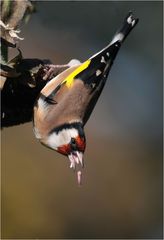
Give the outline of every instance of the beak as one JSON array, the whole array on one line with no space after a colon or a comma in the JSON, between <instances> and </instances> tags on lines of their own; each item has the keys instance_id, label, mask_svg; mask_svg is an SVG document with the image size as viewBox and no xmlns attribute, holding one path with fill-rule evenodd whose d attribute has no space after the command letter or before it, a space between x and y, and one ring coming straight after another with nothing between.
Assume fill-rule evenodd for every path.
<instances>
[{"instance_id":1,"label":"beak","mask_svg":"<svg viewBox=\"0 0 164 240\"><path fill-rule=\"evenodd\" d=\"M81 185L82 181L82 169L84 166L83 154L82 152L74 151L76 152L72 152L69 156L68 154L68 157L70 161L70 168L74 168L72 169L75 170L77 174L77 180L79 185Z\"/></svg>"}]
</instances>

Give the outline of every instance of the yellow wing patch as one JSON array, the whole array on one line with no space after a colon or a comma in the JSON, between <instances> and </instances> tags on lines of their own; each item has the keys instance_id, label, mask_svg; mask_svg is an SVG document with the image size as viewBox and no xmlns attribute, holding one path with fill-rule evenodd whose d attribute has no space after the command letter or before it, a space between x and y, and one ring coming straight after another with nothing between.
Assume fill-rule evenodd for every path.
<instances>
[{"instance_id":1,"label":"yellow wing patch","mask_svg":"<svg viewBox=\"0 0 164 240\"><path fill-rule=\"evenodd\" d=\"M66 83L66 85L69 89L71 87L73 83L76 76L77 75L88 67L91 61L89 58L87 61L86 61L81 65L67 77L62 83Z\"/></svg>"}]
</instances>

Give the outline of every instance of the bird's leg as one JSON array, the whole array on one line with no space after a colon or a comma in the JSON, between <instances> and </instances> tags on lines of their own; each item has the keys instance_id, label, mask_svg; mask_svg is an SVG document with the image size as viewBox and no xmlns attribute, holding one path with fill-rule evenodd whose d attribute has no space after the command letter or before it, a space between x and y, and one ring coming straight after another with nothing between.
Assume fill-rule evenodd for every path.
<instances>
[{"instance_id":1,"label":"bird's leg","mask_svg":"<svg viewBox=\"0 0 164 240\"><path fill-rule=\"evenodd\" d=\"M62 72L68 68L70 67L66 64L64 65L46 64L48 65L44 65L43 70L44 73L43 80L50 80L54 77L58 75L58 74Z\"/></svg>"},{"instance_id":2,"label":"bird's leg","mask_svg":"<svg viewBox=\"0 0 164 240\"><path fill-rule=\"evenodd\" d=\"M80 63L80 61L76 59L72 59L69 63L63 65L49 64L44 65L43 70L44 73L43 80L51 80L51 79L59 74L68 68L71 67Z\"/></svg>"}]
</instances>

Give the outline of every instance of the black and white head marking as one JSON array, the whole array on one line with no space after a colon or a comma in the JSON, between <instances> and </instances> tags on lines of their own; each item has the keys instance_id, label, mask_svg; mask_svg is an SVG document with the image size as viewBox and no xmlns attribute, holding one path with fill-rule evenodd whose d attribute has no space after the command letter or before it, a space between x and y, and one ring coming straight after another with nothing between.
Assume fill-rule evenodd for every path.
<instances>
[{"instance_id":1,"label":"black and white head marking","mask_svg":"<svg viewBox=\"0 0 164 240\"><path fill-rule=\"evenodd\" d=\"M78 122L77 123L75 122L76 123L64 124L52 130L49 134L47 141L47 145L53 149L56 150L61 146L64 145L71 143L71 140L72 142L74 138L75 140L79 135L85 138L84 133L82 129L82 124Z\"/></svg>"}]
</instances>

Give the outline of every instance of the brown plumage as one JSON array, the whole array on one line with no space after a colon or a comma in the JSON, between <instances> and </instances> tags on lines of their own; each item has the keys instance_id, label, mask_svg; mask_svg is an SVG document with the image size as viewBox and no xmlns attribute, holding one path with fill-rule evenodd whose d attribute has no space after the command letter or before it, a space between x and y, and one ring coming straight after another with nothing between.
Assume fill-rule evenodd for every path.
<instances>
[{"instance_id":1,"label":"brown plumage","mask_svg":"<svg viewBox=\"0 0 164 240\"><path fill-rule=\"evenodd\" d=\"M34 131L37 138L45 145L69 157L71 168L77 169L78 181L81 182L81 168L79 171L79 163L83 164L83 154L85 150L86 141L85 140L84 127L101 93L106 81L109 72L115 58L122 43L127 36L137 23L139 19L135 19L130 12L125 19L122 28L115 34L113 39L109 45L101 51L93 56L83 63L73 66L61 73L47 84L42 90L34 108Z\"/></svg>"}]
</instances>

